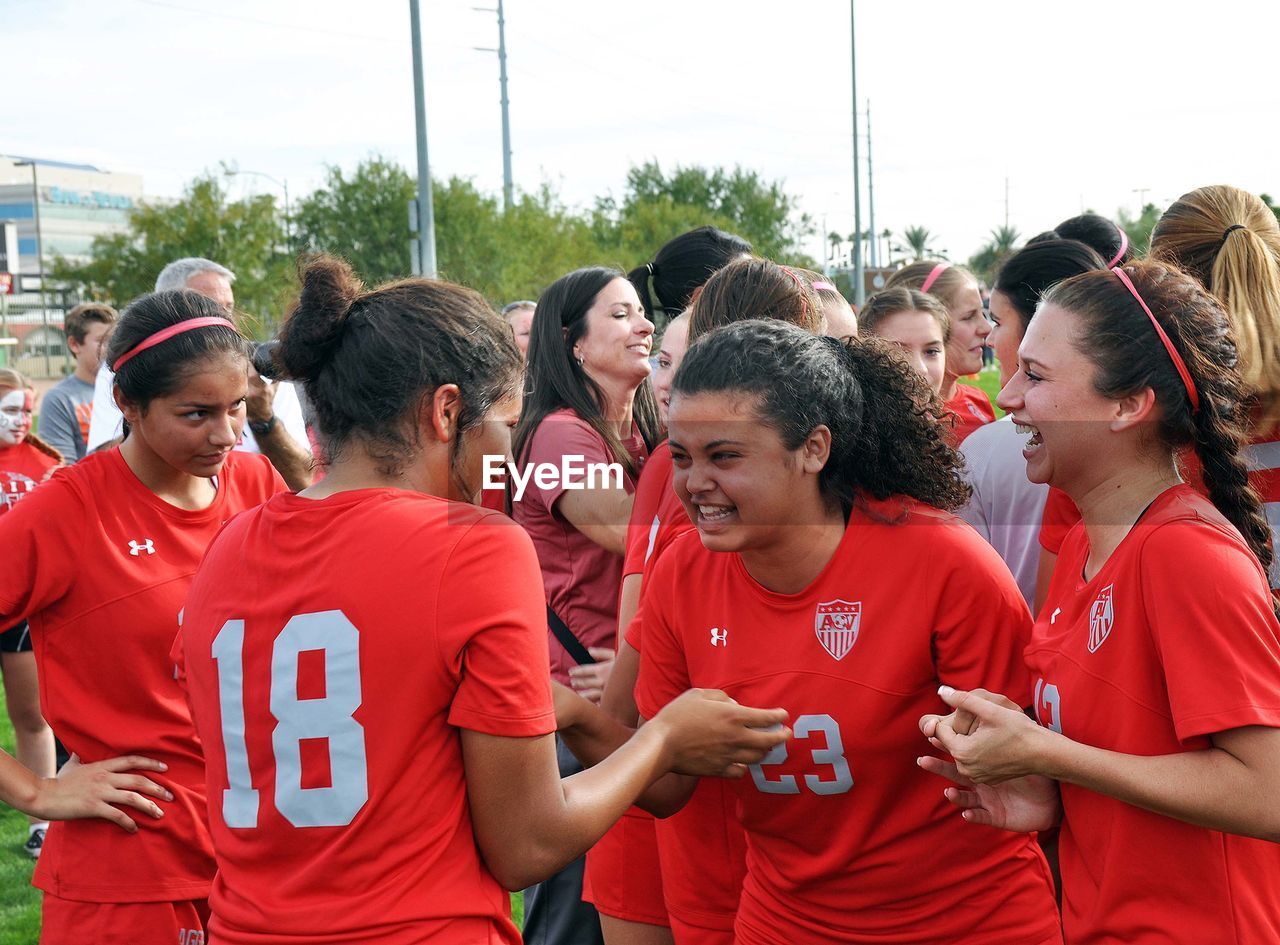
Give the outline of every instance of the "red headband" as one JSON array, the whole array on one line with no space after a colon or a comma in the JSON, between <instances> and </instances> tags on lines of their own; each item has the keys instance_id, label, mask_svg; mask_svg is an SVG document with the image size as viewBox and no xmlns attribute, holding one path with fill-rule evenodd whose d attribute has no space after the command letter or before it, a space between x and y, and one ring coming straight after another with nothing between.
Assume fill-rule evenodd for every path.
<instances>
[{"instance_id":1,"label":"red headband","mask_svg":"<svg viewBox=\"0 0 1280 945\"><path fill-rule=\"evenodd\" d=\"M1194 382L1184 360L1177 351L1168 335L1160 325L1150 309L1126 273L1118 265L1110 270L1115 273L1144 311L1155 329L1186 389L1191 403L1193 413L1199 409L1200 399Z\"/></svg>"},{"instance_id":2,"label":"red headband","mask_svg":"<svg viewBox=\"0 0 1280 945\"><path fill-rule=\"evenodd\" d=\"M922 284L920 291L926 294L943 271L949 268L951 264L946 262L942 262L935 265Z\"/></svg>"},{"instance_id":3,"label":"red headband","mask_svg":"<svg viewBox=\"0 0 1280 945\"><path fill-rule=\"evenodd\" d=\"M1108 268L1112 268L1117 266L1125 254L1129 246L1128 237L1124 230L1117 227L1120 233L1121 241L1119 249L1115 255L1108 263Z\"/></svg>"},{"instance_id":4,"label":"red headband","mask_svg":"<svg viewBox=\"0 0 1280 945\"><path fill-rule=\"evenodd\" d=\"M208 316L189 319L174 324L152 334L117 359L112 369L118 373L127 362L140 353L184 332L200 328L220 326L230 328L238 333L235 325L226 318Z\"/></svg>"}]
</instances>

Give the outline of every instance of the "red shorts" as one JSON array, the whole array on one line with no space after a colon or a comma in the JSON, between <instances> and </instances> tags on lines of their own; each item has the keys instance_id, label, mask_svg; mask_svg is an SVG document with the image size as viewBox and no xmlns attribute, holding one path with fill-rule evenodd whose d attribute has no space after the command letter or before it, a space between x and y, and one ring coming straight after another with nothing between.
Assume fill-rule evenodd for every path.
<instances>
[{"instance_id":1,"label":"red shorts","mask_svg":"<svg viewBox=\"0 0 1280 945\"><path fill-rule=\"evenodd\" d=\"M45 891L43 897L41 943L45 945L81 945L86 942L123 943L130 945L205 945L209 910L207 899L169 902L119 903L86 902L62 899Z\"/></svg>"},{"instance_id":2,"label":"red shorts","mask_svg":"<svg viewBox=\"0 0 1280 945\"><path fill-rule=\"evenodd\" d=\"M593 904L601 914L628 921L664 926L670 925L664 899L653 816L633 807L588 851L582 900Z\"/></svg>"},{"instance_id":3,"label":"red shorts","mask_svg":"<svg viewBox=\"0 0 1280 945\"><path fill-rule=\"evenodd\" d=\"M671 915L670 925L675 945L734 945L735 935L732 929L712 929L691 925Z\"/></svg>"}]
</instances>

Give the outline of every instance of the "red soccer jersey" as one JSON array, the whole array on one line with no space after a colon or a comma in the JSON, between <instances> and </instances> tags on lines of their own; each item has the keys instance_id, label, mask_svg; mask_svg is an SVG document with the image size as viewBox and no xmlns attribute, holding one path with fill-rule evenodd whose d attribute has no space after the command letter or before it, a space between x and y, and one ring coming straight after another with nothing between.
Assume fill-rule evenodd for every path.
<instances>
[{"instance_id":1,"label":"red soccer jersey","mask_svg":"<svg viewBox=\"0 0 1280 945\"><path fill-rule=\"evenodd\" d=\"M16 446L0 447L0 514L2 514L36 488L58 464L57 460L24 441Z\"/></svg>"},{"instance_id":2,"label":"red soccer jersey","mask_svg":"<svg viewBox=\"0 0 1280 945\"><path fill-rule=\"evenodd\" d=\"M668 443L664 441L655 447L645 465L636 488L632 513L628 528L627 546L623 569L623 576L644 573L648 560L655 560L675 538L694 527L673 488L673 465Z\"/></svg>"},{"instance_id":3,"label":"red soccer jersey","mask_svg":"<svg viewBox=\"0 0 1280 945\"><path fill-rule=\"evenodd\" d=\"M556 730L548 680L544 597L534 549L527 535L504 515L399 489L347 491L318 501L285 494L231 523L214 543L191 587L179 642L197 731L205 744L212 833L219 870L211 897L213 940L234 945L285 943L517 943L507 896L480 859L469 815L460 730L514 737L543 736Z\"/></svg>"},{"instance_id":4,"label":"red soccer jersey","mask_svg":"<svg viewBox=\"0 0 1280 945\"><path fill-rule=\"evenodd\" d=\"M954 419L954 445L959 446L969 434L980 427L995 420L995 412L990 400L984 391L974 385L957 382L955 394L944 406Z\"/></svg>"},{"instance_id":5,"label":"red soccer jersey","mask_svg":"<svg viewBox=\"0 0 1280 945\"><path fill-rule=\"evenodd\" d=\"M116 449L91 455L58 473L0 519L0 544L6 565L0 572L0 626L9 626L25 617L30 621L44 716L67 749L88 763L135 752L166 762L167 772L148 775L174 792L175 800L161 803L164 818L134 817L140 830L132 837L103 819L57 822L51 826L35 874L35 885L62 898L98 902L139 902L205 898L215 872L207 824L203 758L183 693L175 681L169 653L190 579L213 537L226 520L286 487L264 456L236 453L227 456L213 504L201 511L181 510L158 497L139 481Z\"/></svg>"},{"instance_id":6,"label":"red soccer jersey","mask_svg":"<svg viewBox=\"0 0 1280 945\"><path fill-rule=\"evenodd\" d=\"M1074 530L1063 546L1046 602L1025 655L1036 682L1036 709L1040 722L1078 742L1130 755L1162 755L1210 748L1210 734L1247 725L1280 726L1280 631L1263 571L1235 529L1189 485L1168 489L1154 502L1090 582L1081 577L1090 549L1084 528ZM1064 927L1071 945L1156 945L1171 942L1273 945L1280 940L1280 846L1185 824L1063 782L1061 790L1064 813L1060 842Z\"/></svg>"},{"instance_id":7,"label":"red soccer jersey","mask_svg":"<svg viewBox=\"0 0 1280 945\"><path fill-rule=\"evenodd\" d=\"M916 723L923 713L947 711L935 692L941 681L960 688L999 687L1029 705L1031 683L1020 659L1031 621L1018 588L997 554L957 517L905 500L891 500L856 509L834 558L805 591L790 596L771 592L752 579L738 554L707 552L694 534L681 537L658 563L647 596L637 705L648 718L690 686L722 689L743 704L786 707L795 736L733 786L747 838L747 873L735 929L739 945L775 945L779 942L1010 945L1056 941L1057 916L1046 865L1033 838L973 828L945 800L941 784L915 764L923 746Z\"/></svg>"}]
</instances>

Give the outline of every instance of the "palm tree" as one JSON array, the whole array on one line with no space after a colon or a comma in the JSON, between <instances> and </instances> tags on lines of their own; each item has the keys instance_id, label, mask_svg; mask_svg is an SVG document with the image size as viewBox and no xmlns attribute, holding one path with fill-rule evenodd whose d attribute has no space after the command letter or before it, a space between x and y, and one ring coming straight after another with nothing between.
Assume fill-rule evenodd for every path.
<instances>
[{"instance_id":1,"label":"palm tree","mask_svg":"<svg viewBox=\"0 0 1280 945\"><path fill-rule=\"evenodd\" d=\"M827 238L830 244L829 260L839 259L840 252L840 248L843 242L843 237L838 233L833 231L829 233Z\"/></svg>"},{"instance_id":2,"label":"palm tree","mask_svg":"<svg viewBox=\"0 0 1280 945\"><path fill-rule=\"evenodd\" d=\"M908 226L901 232L907 248L912 255L913 261L919 261L933 254L931 243L935 237L927 228L919 226Z\"/></svg>"},{"instance_id":3,"label":"palm tree","mask_svg":"<svg viewBox=\"0 0 1280 945\"><path fill-rule=\"evenodd\" d=\"M1002 257L1012 252L1020 236L1016 228L1005 226L1001 226L991 230L991 245L998 257Z\"/></svg>"}]
</instances>

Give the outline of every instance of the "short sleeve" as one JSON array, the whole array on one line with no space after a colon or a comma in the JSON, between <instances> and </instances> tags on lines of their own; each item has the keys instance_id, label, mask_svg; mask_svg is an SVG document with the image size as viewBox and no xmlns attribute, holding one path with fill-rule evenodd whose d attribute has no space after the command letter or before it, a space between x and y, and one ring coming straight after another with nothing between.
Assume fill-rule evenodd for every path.
<instances>
[{"instance_id":1,"label":"short sleeve","mask_svg":"<svg viewBox=\"0 0 1280 945\"><path fill-rule=\"evenodd\" d=\"M1044 509L1039 537L1039 544L1044 550L1056 555L1060 553L1063 544L1067 535L1081 519L1078 509L1068 495L1060 490L1050 487Z\"/></svg>"},{"instance_id":2,"label":"short sleeve","mask_svg":"<svg viewBox=\"0 0 1280 945\"><path fill-rule=\"evenodd\" d=\"M436 635L442 658L457 673L459 681L448 719L455 726L498 736L525 737L551 734L556 728L550 685L545 605L541 577L532 542L522 528L494 513L470 528L452 551L442 574L436 617Z\"/></svg>"},{"instance_id":3,"label":"short sleeve","mask_svg":"<svg viewBox=\"0 0 1280 945\"><path fill-rule=\"evenodd\" d=\"M1144 607L1162 665L1176 734L1181 741L1247 725L1280 726L1280 627L1273 610L1273 599L1261 566L1238 538L1211 526L1184 520L1155 528L1143 545L1141 569Z\"/></svg>"},{"instance_id":4,"label":"short sleeve","mask_svg":"<svg viewBox=\"0 0 1280 945\"><path fill-rule=\"evenodd\" d=\"M69 396L64 391L54 388L45 396L41 412L39 434L42 440L60 453L65 461L74 462L79 456L78 446L80 427Z\"/></svg>"},{"instance_id":5,"label":"short sleeve","mask_svg":"<svg viewBox=\"0 0 1280 945\"><path fill-rule=\"evenodd\" d=\"M1031 617L1022 594L1004 562L992 548L969 529L955 522L944 534L938 534L932 565L928 570L941 580L933 641L938 679L945 684L961 690L980 688L1005 695L1022 706L1032 705L1031 680L1022 656L1030 637Z\"/></svg>"},{"instance_id":6,"label":"short sleeve","mask_svg":"<svg viewBox=\"0 0 1280 945\"><path fill-rule=\"evenodd\" d=\"M558 412L549 415L538 425L519 464L521 475L529 475L522 501L532 501L542 506L550 513L568 485L585 478L586 463L615 463L616 459L599 433L585 421L570 412ZM573 457L572 467L584 471L580 477L548 477L539 483L537 473L538 468L563 469L565 457Z\"/></svg>"},{"instance_id":7,"label":"short sleeve","mask_svg":"<svg viewBox=\"0 0 1280 945\"><path fill-rule=\"evenodd\" d=\"M988 500L983 494L981 486L982 470L978 468L978 463L987 457L983 455L973 455L965 448L971 446L976 438L972 436L960 447L970 471L969 483L971 487L971 495L969 501L956 513L986 541L991 542L991 528L986 506ZM989 456L989 451L984 446L984 452Z\"/></svg>"},{"instance_id":8,"label":"short sleeve","mask_svg":"<svg viewBox=\"0 0 1280 945\"><path fill-rule=\"evenodd\" d=\"M653 550L661 519L660 506L663 493L670 488L670 463L661 462L656 452L644 467L637 483L628 527L623 572L623 576L642 573L646 562Z\"/></svg>"},{"instance_id":9,"label":"short sleeve","mask_svg":"<svg viewBox=\"0 0 1280 945\"><path fill-rule=\"evenodd\" d=\"M684 650L678 630L674 624L674 602L677 585L677 554L668 554L660 560L648 580L637 615L643 614L643 648L637 647L641 655L640 668L635 691L636 704L642 717L651 719L672 700L691 687Z\"/></svg>"},{"instance_id":10,"label":"short sleeve","mask_svg":"<svg viewBox=\"0 0 1280 945\"><path fill-rule=\"evenodd\" d=\"M89 525L89 518L78 496L65 479L58 475L34 491L0 517L0 546L3 550L4 567L0 568L0 627L9 627L55 603L70 591L77 566L77 541L75 530Z\"/></svg>"}]
</instances>

